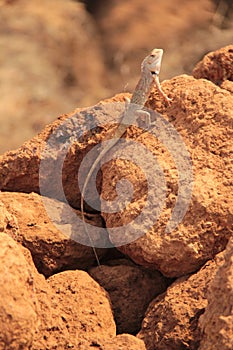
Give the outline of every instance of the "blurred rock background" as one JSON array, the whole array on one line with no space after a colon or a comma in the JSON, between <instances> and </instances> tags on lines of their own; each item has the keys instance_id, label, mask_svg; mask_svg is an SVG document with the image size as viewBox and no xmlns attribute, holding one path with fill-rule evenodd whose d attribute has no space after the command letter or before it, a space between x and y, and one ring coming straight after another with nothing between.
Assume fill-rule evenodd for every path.
<instances>
[{"instance_id":1,"label":"blurred rock background","mask_svg":"<svg viewBox=\"0 0 233 350\"><path fill-rule=\"evenodd\" d=\"M184 73L190 74L195 64L208 52L232 43L233 33L233 4L231 0L98 0L77 1L73 0L0 0L0 153L17 147L41 130L46 124L56 119L58 115L71 111L75 108L94 104L101 99L109 97L118 92L132 91L140 73L140 63L144 56L154 47L162 47L165 51L161 74L161 80Z\"/></svg>"}]
</instances>

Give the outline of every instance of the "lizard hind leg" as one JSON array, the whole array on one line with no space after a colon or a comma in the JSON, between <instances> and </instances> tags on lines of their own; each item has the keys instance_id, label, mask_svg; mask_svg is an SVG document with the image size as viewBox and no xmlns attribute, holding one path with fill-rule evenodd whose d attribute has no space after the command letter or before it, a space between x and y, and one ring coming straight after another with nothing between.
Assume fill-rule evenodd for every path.
<instances>
[{"instance_id":1,"label":"lizard hind leg","mask_svg":"<svg viewBox=\"0 0 233 350\"><path fill-rule=\"evenodd\" d=\"M135 111L135 114L137 118L141 118L139 120L139 126L142 127L146 127L144 128L149 129L151 124L151 122L150 113L146 111L142 110L139 110Z\"/></svg>"}]
</instances>

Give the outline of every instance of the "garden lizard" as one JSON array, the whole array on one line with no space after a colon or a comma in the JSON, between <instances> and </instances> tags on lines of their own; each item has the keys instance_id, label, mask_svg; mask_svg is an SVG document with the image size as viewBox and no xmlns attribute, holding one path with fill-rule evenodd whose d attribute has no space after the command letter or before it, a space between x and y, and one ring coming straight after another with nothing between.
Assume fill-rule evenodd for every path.
<instances>
[{"instance_id":1,"label":"garden lizard","mask_svg":"<svg viewBox=\"0 0 233 350\"><path fill-rule=\"evenodd\" d=\"M171 101L163 91L160 84L159 79L159 74L160 70L163 51L162 49L153 49L149 55L145 57L141 65L141 76L132 95L131 99L126 101L126 105L121 122L115 132L112 139L108 143L106 147L102 149L100 153L93 163L88 173L82 188L81 193L81 215L84 226L85 231L87 235L93 250L98 265L100 265L99 259L91 237L88 231L85 220L84 207L84 201L86 189L88 185L90 179L96 167L106 153L116 145L125 132L128 126L134 122L138 115L144 115L149 123L150 114L142 110L147 100L153 86L154 85L157 87L158 91L163 98L167 101Z\"/></svg>"}]
</instances>

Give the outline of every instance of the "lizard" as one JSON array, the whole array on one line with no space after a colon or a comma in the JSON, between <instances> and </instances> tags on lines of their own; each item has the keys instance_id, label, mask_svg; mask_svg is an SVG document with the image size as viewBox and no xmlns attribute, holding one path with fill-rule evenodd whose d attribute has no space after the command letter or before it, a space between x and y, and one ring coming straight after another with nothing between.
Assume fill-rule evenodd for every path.
<instances>
[{"instance_id":1,"label":"lizard","mask_svg":"<svg viewBox=\"0 0 233 350\"><path fill-rule=\"evenodd\" d=\"M149 113L142 110L148 98L152 88L155 85L159 93L167 102L171 101L164 92L161 87L159 79L159 75L163 53L163 49L158 49L154 48L151 52L142 62L141 67L141 76L133 92L132 96L130 100L126 99L126 105L121 122L115 132L112 139L111 139L106 147L102 149L98 156L93 163L88 173L82 188L81 193L81 216L84 226L85 233L86 233L92 247L98 266L100 266L100 262L95 248L91 237L88 231L85 220L84 207L84 203L85 193L90 179L96 167L107 152L109 152L118 142L125 132L128 126L136 119L136 115L141 114L145 115L148 121Z\"/></svg>"}]
</instances>

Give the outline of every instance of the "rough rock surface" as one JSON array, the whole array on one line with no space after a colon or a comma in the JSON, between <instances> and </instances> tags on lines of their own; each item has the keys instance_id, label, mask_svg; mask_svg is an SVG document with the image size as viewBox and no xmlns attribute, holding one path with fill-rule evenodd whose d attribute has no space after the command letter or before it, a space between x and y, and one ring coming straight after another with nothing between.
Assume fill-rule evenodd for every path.
<instances>
[{"instance_id":1,"label":"rough rock surface","mask_svg":"<svg viewBox=\"0 0 233 350\"><path fill-rule=\"evenodd\" d=\"M110 229L110 239L119 246L124 240L134 238L127 224L135 220L133 228L141 230L142 237L131 243L119 248L122 252L141 265L150 266L159 270L164 274L171 277L183 275L196 270L206 261L225 248L227 242L232 233L233 223L232 173L233 101L233 96L227 91L218 87L211 82L202 79L198 80L188 76L179 76L163 84L164 88L172 99L172 103L166 107L153 93L147 106L152 109L156 109L173 125L183 139L192 161L193 179L192 197L190 201L185 198L186 190L192 188L184 183L187 178L186 167L183 163L183 175L177 168L186 158L180 161L179 157L183 151L184 147L175 142L172 147L175 152L173 160L162 142L147 134L140 135L136 130L129 131L127 136L133 137L135 144L134 148L129 148L129 152L124 146L124 152L119 153L118 157L138 152L144 173L152 178L155 171L152 167L154 163L145 156L141 157L141 151L137 149L141 143L156 156L160 165L163 169L167 189L165 204L159 214L159 219L156 223L156 209L164 198L153 191L147 201L148 189L148 183L140 167L132 164L127 160L117 159L103 167L103 178L102 197L109 200L109 205L103 214L108 228L119 227L118 231ZM129 180L134 191L131 202L127 205L126 210L111 214L113 208L111 201L116 198L116 184L122 177ZM179 197L182 201L181 208L187 207L187 212L181 223L171 232L166 232L166 227L174 209L175 204L182 186L185 190L184 197ZM146 211L144 225L138 226L136 219L143 210ZM150 207L146 210L145 205L150 203L154 201L154 214ZM161 135L164 128L163 124L158 124L157 129ZM158 176L157 188L160 189L162 178ZM169 141L169 132L162 141ZM151 224L152 228L147 230L147 224ZM181 176L184 182L178 183ZM124 188L121 193L127 193ZM156 117L159 122L161 117Z\"/></svg>"},{"instance_id":2,"label":"rough rock surface","mask_svg":"<svg viewBox=\"0 0 233 350\"><path fill-rule=\"evenodd\" d=\"M152 301L147 311L139 337L145 340L147 349L167 349L168 343L170 348L196 350L203 336L203 347L215 342L230 350L232 327L232 242L228 247L224 265L218 272L208 294L209 302L207 306L206 290L221 261L220 251L224 250L233 231L232 172L232 139L233 103L229 80L225 80L220 87L207 80L184 76L179 76L162 84L164 89L172 99L172 103L166 104L154 90L150 96L147 107L158 111L161 115L150 113L154 127L147 132L142 120L128 129L122 141L124 153L119 145L104 158L97 176L97 192L92 184L87 190L85 209L95 238L108 246L108 233L112 242L119 243L133 235L128 226L146 208L146 216L135 226L143 236L125 246L117 246L119 250L144 267L128 263L120 270L117 265L102 266L106 273L105 279L93 274L117 301L112 304L119 321L126 310L138 318L133 326L128 315L129 323L121 321L117 324L133 332L137 328L143 312L152 295L150 286L157 287L157 276L154 282L149 276L157 275L156 269L168 276L175 277L190 273L194 275L180 277L162 294ZM94 257L90 247L82 247L69 239L75 233L76 237L83 238L83 225L77 223L80 200L80 184L100 150L92 148L104 140L111 138L124 108L124 94L104 101L93 107L78 109L69 115L62 116L38 135L17 150L9 152L0 157L0 232L4 239L0 241L0 253L1 257L0 280L4 282L0 289L1 313L0 345L36 349L59 349L78 348L84 350L96 348L111 349L145 348L141 340L128 335L117 336L109 299L106 292L84 271L73 271L59 272L66 269L91 268ZM192 160L193 184L191 201L186 195L189 183L184 175L188 173L182 143L178 143L172 125L183 139ZM166 232L166 226L174 212L178 196L188 210L181 223L171 232ZM135 148L128 153L135 157L142 144L147 151L148 157L141 153L137 163L123 157L130 148L129 139L134 141ZM36 270L28 250L17 245L13 238L30 249L38 269L47 276L56 273L47 279ZM12 316L16 325L13 330L9 325L7 315L11 305L15 305ZM102 232L102 224L96 212L100 205L108 229ZM120 287L122 296L126 295L128 302L120 310ZM155 181L151 197L148 173ZM211 318L212 312L216 313L217 334ZM154 155L159 166L155 167L149 153ZM148 202L153 205L151 212L144 204ZM41 198L51 205L45 209ZM206 312L198 325L198 320L206 307ZM67 229L70 235L64 237L63 228ZM152 271L141 275L146 267ZM144 226L151 226L144 235ZM52 222L48 216L55 212ZM134 303L139 305L136 313ZM122 156L115 159L113 154ZM71 212L76 214L74 221Z\"/></svg>"},{"instance_id":3,"label":"rough rock surface","mask_svg":"<svg viewBox=\"0 0 233 350\"><path fill-rule=\"evenodd\" d=\"M93 107L83 108L76 109L73 113L59 117L56 121L49 125L39 134L30 140L24 143L20 148L15 151L10 151L0 156L0 190L3 190L28 193L33 192L39 193L43 185L43 193L50 197L66 201L73 207L79 208L80 204L80 192L78 184L78 170L85 153L108 136L109 130L112 131L113 125L120 117L120 112L124 109L125 95L121 94L114 98L104 101ZM59 185L60 180L63 187L61 192ZM62 171L62 180L58 177ZM43 159L43 170L41 164Z\"/></svg>"},{"instance_id":4,"label":"rough rock surface","mask_svg":"<svg viewBox=\"0 0 233 350\"><path fill-rule=\"evenodd\" d=\"M229 350L233 349L233 239L231 239L228 244L224 256L224 264L220 266L214 278L209 287L207 297L208 301L208 305L205 312L201 317L199 321L200 328L202 329L202 341L199 350Z\"/></svg>"},{"instance_id":5,"label":"rough rock surface","mask_svg":"<svg viewBox=\"0 0 233 350\"><path fill-rule=\"evenodd\" d=\"M226 80L233 82L233 64L232 66L233 58L233 44L228 46L214 52L208 54L199 62L198 62L193 71L193 76L198 79L202 78L207 79L218 85L220 85Z\"/></svg>"},{"instance_id":6,"label":"rough rock surface","mask_svg":"<svg viewBox=\"0 0 233 350\"><path fill-rule=\"evenodd\" d=\"M157 122L157 128L151 129L149 133L142 133L135 125L127 130L126 138L134 141L134 150L124 144L123 151L117 147L106 155L105 163L102 167L102 179L99 172L97 179L97 188L105 202L105 206L102 210L112 243L137 263L160 271L168 277L177 277L195 271L206 261L212 258L220 251L224 249L232 232L233 213L232 192L232 144L233 98L231 93L206 80L198 79L184 75L172 79L162 85L173 101L168 106L154 91L149 99L148 108L159 111L163 117L152 115L152 121ZM43 160L44 167L40 179L40 189L42 184L45 189L43 195L64 200L63 189L68 202L72 207L79 208L80 196L78 172L81 161L87 160L80 173L82 178L99 152L98 148L89 158L85 155L97 144L112 135L115 122L119 121L124 106L122 102L124 95L120 95L110 100L104 101L93 107L75 110L72 114L60 118L32 140L26 143L17 152L10 152L0 157L0 189L9 191L39 192L38 172ZM166 227L171 217L179 197L181 208L188 209L181 223L171 232L166 232ZM127 196L120 199L120 211L113 213L108 211L115 211L116 185L120 179L126 179L134 190L130 200L127 187L118 188L118 194ZM193 179L187 176L186 157L183 153L186 146L192 163ZM98 192L93 192L94 186L89 187L86 199L91 200L91 206L99 201ZM135 156L137 151L142 168L134 163L120 158L126 154ZM170 138L169 128L173 125L185 143L176 143L177 139ZM129 222L141 237L132 243L122 246L127 241L138 238L128 228ZM155 157L149 160L147 156L141 156L140 144ZM149 175L154 182L152 192L148 201L148 188L151 184L145 177ZM153 176L160 172L152 167L156 164L157 159L161 170L159 176ZM192 199L186 198L186 190L192 190ZM118 159L110 161L115 151L119 152ZM46 140L51 148L43 153ZM166 147L171 140L170 151L173 151L173 157ZM144 213L146 219L141 221L139 214ZM149 209L145 208L145 204L150 204ZM126 182L121 181L121 185L125 186ZM59 169L63 163L62 173ZM124 203L128 205L124 211ZM164 179L164 186L160 185ZM138 217L139 223L134 219Z\"/></svg>"},{"instance_id":7,"label":"rough rock surface","mask_svg":"<svg viewBox=\"0 0 233 350\"><path fill-rule=\"evenodd\" d=\"M214 260L207 263L203 266L201 270L188 277L183 277L179 278L169 287L167 291L152 301L149 306L142 324L141 330L138 335L139 338L144 340L147 350L165 350L169 349L176 350L185 349L194 350L198 349L199 344L201 337L201 333L198 324L198 320L207 305L206 295L208 286L213 277L218 267L222 262L222 252Z\"/></svg>"},{"instance_id":8,"label":"rough rock surface","mask_svg":"<svg viewBox=\"0 0 233 350\"><path fill-rule=\"evenodd\" d=\"M60 309L61 315L64 325L68 330L69 336L67 340L75 344L78 349L83 347L83 349L91 347L92 344L95 344L113 337L116 335L116 328L109 300L106 292L84 271L66 271L49 277L48 282L54 293L54 297L51 302L52 308L55 309Z\"/></svg>"},{"instance_id":9,"label":"rough rock surface","mask_svg":"<svg viewBox=\"0 0 233 350\"><path fill-rule=\"evenodd\" d=\"M28 264L23 254L22 249L15 241L2 232L0 232L0 306L0 348L12 350L15 349L27 349L31 346L34 334L38 326L37 303L34 295L32 275Z\"/></svg>"},{"instance_id":10,"label":"rough rock surface","mask_svg":"<svg viewBox=\"0 0 233 350\"><path fill-rule=\"evenodd\" d=\"M117 333L129 333L134 334L139 331L142 320L148 305L153 298L166 290L168 282L160 273L156 271L152 272L139 267L131 262L123 259L121 260L116 260L114 266L112 260L111 266L101 265L101 269L97 267L89 270L89 273L104 289L108 291L112 306L117 327Z\"/></svg>"},{"instance_id":11,"label":"rough rock surface","mask_svg":"<svg viewBox=\"0 0 233 350\"><path fill-rule=\"evenodd\" d=\"M110 340L109 340L102 344L101 345L100 349L103 350L146 350L145 344L139 339L131 335L127 334L121 334Z\"/></svg>"},{"instance_id":12,"label":"rough rock surface","mask_svg":"<svg viewBox=\"0 0 233 350\"><path fill-rule=\"evenodd\" d=\"M115 338L116 334L116 328L108 296L106 292L84 271L68 271L56 274L46 281L43 275L39 274L35 268L28 250L23 248L5 233L0 232L0 254L1 258L0 275L1 285L0 296L0 348L12 350L17 349L83 349L92 349L95 344L109 342L113 344L123 343L124 339ZM136 338L129 336L128 344L137 344L137 349L144 349L143 342L138 342ZM127 349L127 335L123 349Z\"/></svg>"},{"instance_id":13,"label":"rough rock surface","mask_svg":"<svg viewBox=\"0 0 233 350\"><path fill-rule=\"evenodd\" d=\"M36 281L35 286L36 297L38 298L40 325L33 339L33 349L42 349L46 348L57 349L78 349L83 350L92 349L96 347L108 350L112 345L112 348L125 350L133 348L140 350L145 350L144 341L137 342L139 339L129 335L116 336L116 328L108 296L106 292L85 272L76 270L59 273L49 277L47 281L41 279L42 277L37 274L33 277Z\"/></svg>"},{"instance_id":14,"label":"rough rock surface","mask_svg":"<svg viewBox=\"0 0 233 350\"><path fill-rule=\"evenodd\" d=\"M0 195L1 214L0 219L0 227L12 237L30 250L35 264L38 270L46 276L48 276L59 271L70 268L87 268L91 266L95 263L95 258L91 247L83 245L78 243L78 235L83 235L83 228L78 219L76 221L72 228L68 230L66 235L58 228L62 228L70 218L69 213L66 209L65 204L52 199L47 201L54 211L55 207L58 210L57 221L53 223L50 219L47 211L41 196L35 193L27 194L23 193L1 192ZM95 216L95 226L101 225L101 222ZM104 250L96 249L100 257L104 254ZM70 236L74 238L76 237L76 241L69 239ZM76 232L72 233L75 227ZM56 222L59 225L55 227ZM66 221L64 223L64 216Z\"/></svg>"},{"instance_id":15,"label":"rough rock surface","mask_svg":"<svg viewBox=\"0 0 233 350\"><path fill-rule=\"evenodd\" d=\"M75 270L77 271L68 271L57 274L49 278L48 281L42 280L40 275L34 274L35 284L34 288L38 302L38 316L40 320L39 326L33 340L33 349L42 349L46 348L57 349L81 348L82 350L92 348L92 344L95 344L99 338L104 340L115 336L115 326L109 301L106 293L86 272Z\"/></svg>"}]
</instances>

